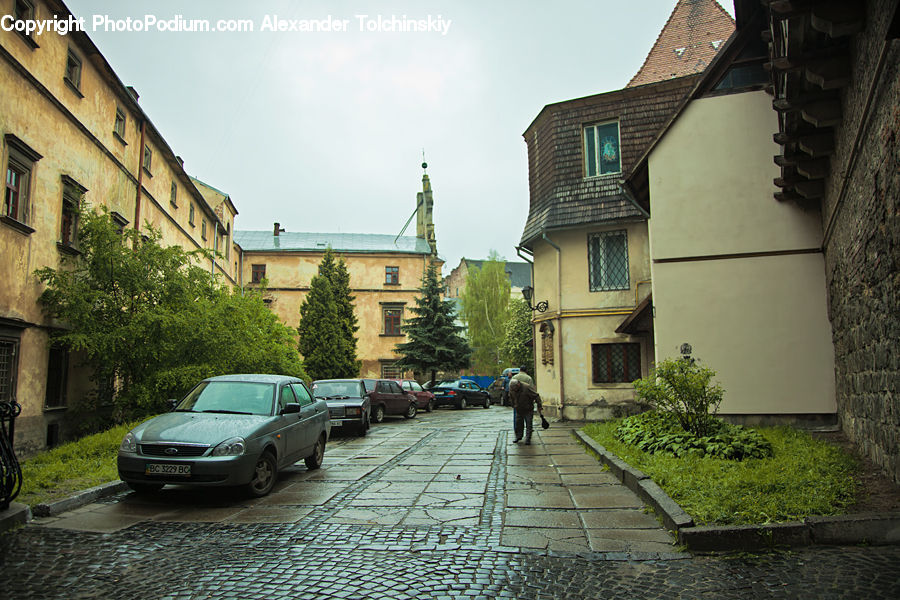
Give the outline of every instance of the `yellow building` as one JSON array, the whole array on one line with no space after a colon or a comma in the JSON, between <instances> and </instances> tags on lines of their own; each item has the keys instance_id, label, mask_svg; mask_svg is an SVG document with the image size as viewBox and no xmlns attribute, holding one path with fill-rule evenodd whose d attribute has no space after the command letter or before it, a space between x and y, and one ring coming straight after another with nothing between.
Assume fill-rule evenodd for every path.
<instances>
[{"instance_id":1,"label":"yellow building","mask_svg":"<svg viewBox=\"0 0 900 600\"><path fill-rule=\"evenodd\" d=\"M549 413L571 420L597 420L635 412L633 381L648 374L654 363L655 346L652 318L656 297L651 295L651 245L647 225L648 213L622 185L622 180L697 83L700 71L710 63L734 28L734 22L714 0L679 0L639 73L625 89L547 105L523 134L528 148L530 203L519 251L532 256L534 277L533 306L546 302L546 312L535 312L534 325L536 383Z\"/></svg>"},{"instance_id":2,"label":"yellow building","mask_svg":"<svg viewBox=\"0 0 900 600\"><path fill-rule=\"evenodd\" d=\"M61 257L78 253L77 201L80 197L93 206L104 205L123 227L143 228L147 222L161 231L165 245L216 249L233 260L212 262L209 267L230 283L237 283L231 235L236 209L227 197L217 198L213 190L189 178L178 158L138 104L138 93L123 84L86 34L73 31L64 36L52 30L37 36L0 29L0 167L4 172L3 202L0 223L0 400L16 399L23 409L16 423L16 447L25 452L51 445L66 436L68 399L87 392L86 373L77 369L78 359L48 347L49 333L61 324L48 321L36 300L42 289L33 274L37 268L59 266ZM65 18L71 14L61 2L38 0L0 0L0 14L13 16L15 20Z\"/></svg>"},{"instance_id":3,"label":"yellow building","mask_svg":"<svg viewBox=\"0 0 900 600\"><path fill-rule=\"evenodd\" d=\"M350 277L351 292L355 298L354 305L359 327L357 334L357 355L361 362L360 375L368 377L399 377L403 374L392 365L398 358L394 345L407 341L401 325L404 320L414 316L410 311L425 271L431 263L440 268L442 262L437 255L432 214L433 202L429 178L426 173L423 177L423 191L418 194L416 214L417 220L417 236L399 236L395 234L319 233L291 232L276 222L273 231L235 231L235 240L241 249L240 273L243 284L253 286L267 279L265 300L282 321L295 329L299 323L300 308L326 249L330 247L337 256L345 261Z\"/></svg>"}]
</instances>

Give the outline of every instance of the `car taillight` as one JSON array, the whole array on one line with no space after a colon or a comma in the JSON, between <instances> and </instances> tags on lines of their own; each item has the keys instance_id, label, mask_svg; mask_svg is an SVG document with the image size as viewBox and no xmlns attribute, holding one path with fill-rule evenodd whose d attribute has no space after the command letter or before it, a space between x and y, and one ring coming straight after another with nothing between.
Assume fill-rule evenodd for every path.
<instances>
[{"instance_id":1,"label":"car taillight","mask_svg":"<svg viewBox=\"0 0 900 600\"><path fill-rule=\"evenodd\" d=\"M450 390L446 392L447 395L451 395L452 396L456 394L457 393L453 390Z\"/></svg>"}]
</instances>

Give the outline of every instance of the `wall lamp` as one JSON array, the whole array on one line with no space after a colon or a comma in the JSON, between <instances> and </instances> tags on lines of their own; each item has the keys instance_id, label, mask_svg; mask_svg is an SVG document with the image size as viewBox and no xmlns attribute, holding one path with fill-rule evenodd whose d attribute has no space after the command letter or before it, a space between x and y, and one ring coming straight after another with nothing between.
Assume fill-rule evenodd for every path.
<instances>
[{"instance_id":1,"label":"wall lamp","mask_svg":"<svg viewBox=\"0 0 900 600\"><path fill-rule=\"evenodd\" d=\"M548 309L549 305L547 301L539 301L536 305L532 305L532 302L534 290L531 286L527 286L522 289L522 294L527 304L532 311L537 311L541 313L545 312Z\"/></svg>"}]
</instances>

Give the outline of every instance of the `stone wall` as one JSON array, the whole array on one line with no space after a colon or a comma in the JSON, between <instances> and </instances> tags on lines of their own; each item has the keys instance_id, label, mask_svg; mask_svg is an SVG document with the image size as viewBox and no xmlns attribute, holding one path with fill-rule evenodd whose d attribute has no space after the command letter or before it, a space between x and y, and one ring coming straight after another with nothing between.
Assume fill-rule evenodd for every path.
<instances>
[{"instance_id":1,"label":"stone wall","mask_svg":"<svg viewBox=\"0 0 900 600\"><path fill-rule=\"evenodd\" d=\"M900 481L900 307L900 40L886 40L885 32L892 17L894 1L874 0L868 3L867 28L852 41L853 75L843 100L844 120L835 137L836 150L831 163L832 175L828 186L824 211L826 268L836 365L837 407L843 430L854 441L862 453L887 471L894 481Z\"/></svg>"}]
</instances>

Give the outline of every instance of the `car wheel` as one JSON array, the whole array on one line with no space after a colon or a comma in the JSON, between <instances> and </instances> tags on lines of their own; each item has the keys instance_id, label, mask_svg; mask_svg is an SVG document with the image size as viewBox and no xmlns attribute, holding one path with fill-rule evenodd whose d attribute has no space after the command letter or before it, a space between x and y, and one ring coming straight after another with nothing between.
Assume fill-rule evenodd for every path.
<instances>
[{"instance_id":1,"label":"car wheel","mask_svg":"<svg viewBox=\"0 0 900 600\"><path fill-rule=\"evenodd\" d=\"M127 482L126 483L130 489L139 494L152 494L157 492L163 488L165 484L157 483L149 483Z\"/></svg>"},{"instance_id":2,"label":"car wheel","mask_svg":"<svg viewBox=\"0 0 900 600\"><path fill-rule=\"evenodd\" d=\"M315 470L321 467L324 458L325 446L325 439L324 434L319 436L312 454L304 459L306 465L309 470Z\"/></svg>"},{"instance_id":3,"label":"car wheel","mask_svg":"<svg viewBox=\"0 0 900 600\"><path fill-rule=\"evenodd\" d=\"M410 419L414 418L417 413L417 405L413 402L411 402L407 410L404 415L405 418Z\"/></svg>"},{"instance_id":4,"label":"car wheel","mask_svg":"<svg viewBox=\"0 0 900 600\"><path fill-rule=\"evenodd\" d=\"M275 456L269 451L264 451L257 460L251 480L246 487L247 492L254 497L261 497L267 495L271 490L276 482L277 474L277 468Z\"/></svg>"},{"instance_id":5,"label":"car wheel","mask_svg":"<svg viewBox=\"0 0 900 600\"><path fill-rule=\"evenodd\" d=\"M434 409L434 404L433 400L429 400L427 405L426 406L425 410L429 413L433 411Z\"/></svg>"},{"instance_id":6,"label":"car wheel","mask_svg":"<svg viewBox=\"0 0 900 600\"><path fill-rule=\"evenodd\" d=\"M485 398L485 400L483 406L485 409L489 409L491 406L491 401L489 396Z\"/></svg>"},{"instance_id":7,"label":"car wheel","mask_svg":"<svg viewBox=\"0 0 900 600\"><path fill-rule=\"evenodd\" d=\"M458 405L457 404L458 409L465 409L466 407L466 402L465 398L460 398Z\"/></svg>"},{"instance_id":8,"label":"car wheel","mask_svg":"<svg viewBox=\"0 0 900 600\"><path fill-rule=\"evenodd\" d=\"M382 423L384 419L385 414L384 405L377 405L374 411L373 418L374 423Z\"/></svg>"},{"instance_id":9,"label":"car wheel","mask_svg":"<svg viewBox=\"0 0 900 600\"><path fill-rule=\"evenodd\" d=\"M366 420L357 425L357 435L362 437L367 435L368 427L368 420Z\"/></svg>"}]
</instances>

